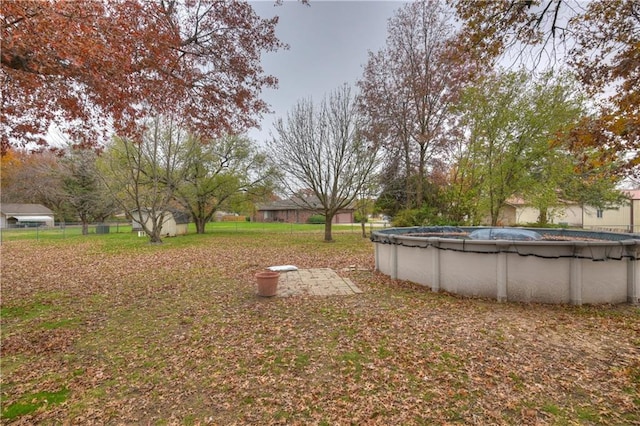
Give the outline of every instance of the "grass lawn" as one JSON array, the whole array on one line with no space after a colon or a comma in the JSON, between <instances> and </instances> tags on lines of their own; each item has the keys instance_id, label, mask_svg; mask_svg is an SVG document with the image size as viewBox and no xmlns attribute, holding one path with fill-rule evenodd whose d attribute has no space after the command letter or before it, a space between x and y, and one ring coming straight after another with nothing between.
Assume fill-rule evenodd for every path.
<instances>
[{"instance_id":1,"label":"grass lawn","mask_svg":"<svg viewBox=\"0 0 640 426\"><path fill-rule=\"evenodd\" d=\"M266 232L273 233L315 233L324 231L324 224L261 223L257 222L233 222L211 222L206 224L207 232L225 233L250 232L262 233ZM75 224L62 226L29 228L0 228L0 242L26 240L47 241L82 237L82 226ZM108 223L109 229L107 234L119 234L122 240L129 240L132 228L129 222L120 222L118 223ZM339 232L361 233L361 224L334 224L333 229ZM384 225L380 223L375 224L370 223L365 225L367 232L379 228ZM97 225L91 223L88 234L97 235ZM190 223L188 232L192 234L196 232L195 224Z\"/></svg>"},{"instance_id":2,"label":"grass lawn","mask_svg":"<svg viewBox=\"0 0 640 426\"><path fill-rule=\"evenodd\" d=\"M322 243L322 227L311 230L230 226L210 229L211 233L166 239L163 245L153 245L131 233L23 240L2 240L1 360L2 423L33 424L327 424L494 424L585 424L640 425L640 308L634 305L581 307L505 303L456 297L387 278L373 271L373 244L359 235L359 228L337 230L334 243ZM349 296L262 299L255 295L254 273L268 265L293 264L302 268L329 267L351 280L365 293Z\"/></svg>"}]
</instances>

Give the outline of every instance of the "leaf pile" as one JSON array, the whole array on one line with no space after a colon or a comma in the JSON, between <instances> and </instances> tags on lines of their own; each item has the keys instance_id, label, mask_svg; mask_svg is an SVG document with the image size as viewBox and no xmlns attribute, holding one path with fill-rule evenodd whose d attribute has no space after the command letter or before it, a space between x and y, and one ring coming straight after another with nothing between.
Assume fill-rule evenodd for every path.
<instances>
[{"instance_id":1,"label":"leaf pile","mask_svg":"<svg viewBox=\"0 0 640 426\"><path fill-rule=\"evenodd\" d=\"M17 242L2 243L2 423L147 424L555 424L640 424L640 310L634 306L577 307L503 303L455 297L374 273L372 243L356 235L338 235L334 244L322 243L316 235L206 235L190 246L168 244L108 251L100 238L49 243ZM351 280L365 293L351 296L262 299L255 295L254 273L266 266L291 263L301 268L329 267ZM64 391L65 401L37 401L32 411L11 417L10 407L23 403L28 395L53 395Z\"/></svg>"}]
</instances>

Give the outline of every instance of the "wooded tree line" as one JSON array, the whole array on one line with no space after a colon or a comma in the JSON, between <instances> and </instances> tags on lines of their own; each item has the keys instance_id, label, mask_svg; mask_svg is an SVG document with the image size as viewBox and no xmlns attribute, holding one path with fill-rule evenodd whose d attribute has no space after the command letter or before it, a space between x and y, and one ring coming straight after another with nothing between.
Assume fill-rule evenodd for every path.
<instances>
[{"instance_id":1,"label":"wooded tree line","mask_svg":"<svg viewBox=\"0 0 640 426\"><path fill-rule=\"evenodd\" d=\"M382 191L376 206L396 219L396 224L411 225L426 223L478 223L486 218L496 225L500 209L509 197L520 196L540 210L539 223L547 224L553 207L562 199L604 208L622 200L616 187L623 178L637 177L639 157L638 108L638 77L640 70L640 4L636 1L593 1L586 4L570 0L511 1L434 0L411 3L401 8L389 22L387 45L378 52L371 52L359 85L361 106L366 118L368 136L382 145L386 157L382 171Z\"/></svg>"},{"instance_id":2,"label":"wooded tree line","mask_svg":"<svg viewBox=\"0 0 640 426\"><path fill-rule=\"evenodd\" d=\"M198 233L205 233L205 226L219 210L251 214L258 201L269 199L273 196L278 172L254 143L245 137L229 135L203 142L170 119L154 118L147 123L147 129L139 140L116 137L99 155L93 150L68 147L55 153L46 151L35 154L20 150L10 149L2 159L3 178L2 185L2 202L37 203L52 207L58 221L82 222L85 234L90 223L102 222L117 213L127 212L129 217L138 217L141 211L150 219L139 223L152 242L161 242L161 229L169 208L187 212L195 224Z\"/></svg>"},{"instance_id":3,"label":"wooded tree line","mask_svg":"<svg viewBox=\"0 0 640 426\"><path fill-rule=\"evenodd\" d=\"M38 201L61 211L72 209L78 217L99 218L87 205L106 211L119 201L119 208L161 210L173 202L190 212L199 230L224 203L253 201L275 188L276 178L289 191L311 189L328 217L359 195L377 193L377 209L406 224L437 223L476 223L488 216L494 224L506 199L517 194L539 208L541 224L547 221L552 208L561 198L602 207L620 200L615 188L622 178L636 176L638 169L638 94L640 5L634 0L595 0L585 5L573 0L503 1L427 0L405 4L389 22L386 47L370 54L355 94L343 87L317 105L302 99L276 126L268 157L242 135L268 107L259 98L260 89L276 85L276 78L262 74L260 53L286 47L273 35L277 21L258 18L248 3L164 0L159 2L90 2L88 7L72 2L6 1L2 8L2 132L2 200ZM56 122L76 148L98 147L97 153L69 148L63 160L47 152L35 158L16 150L31 143L44 144L43 134ZM56 191L42 189L34 177L55 169ZM534 70L503 66L505 54L515 52ZM543 65L554 65L553 70L542 72ZM103 198L103 189L113 196Z\"/></svg>"}]
</instances>

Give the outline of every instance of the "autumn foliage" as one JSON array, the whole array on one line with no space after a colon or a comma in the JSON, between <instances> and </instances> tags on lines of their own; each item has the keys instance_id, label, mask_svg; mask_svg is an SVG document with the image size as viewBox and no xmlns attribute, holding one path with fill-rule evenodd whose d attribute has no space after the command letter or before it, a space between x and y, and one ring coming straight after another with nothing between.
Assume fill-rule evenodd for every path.
<instances>
[{"instance_id":1,"label":"autumn foliage","mask_svg":"<svg viewBox=\"0 0 640 426\"><path fill-rule=\"evenodd\" d=\"M640 100L638 92L640 79L640 2L633 0L596 0L586 3L575 0L533 0L529 1L509 0L494 1L450 0L464 26L459 39L462 50L475 53L478 59L490 62L508 50L519 50L520 57L533 64L556 63L565 59L597 103L599 117L594 121L589 121L586 128L576 131L576 135L584 136L582 143L605 139L606 150L626 154L626 165L620 170L621 174L638 174L640 139ZM588 129L596 130L595 134L587 136ZM600 126L597 130L594 126L595 122ZM597 149L603 145L592 145Z\"/></svg>"},{"instance_id":2,"label":"autumn foliage","mask_svg":"<svg viewBox=\"0 0 640 426\"><path fill-rule=\"evenodd\" d=\"M140 1L115 2L109 1L74 2L70 1L2 1L2 43L1 62L3 91L1 121L2 153L10 145L22 146L29 142L47 144L43 138L52 123L65 130L76 144L94 146L109 127L122 135L139 134L138 119L149 113L159 114L178 113L186 119L190 129L206 136L242 130L256 123L256 115L266 111L266 104L258 98L262 87L274 87L276 79L263 73L260 63L261 53L283 47L273 32L278 19L262 20L246 2L180 1L166 0L154 2Z\"/></svg>"},{"instance_id":3,"label":"autumn foliage","mask_svg":"<svg viewBox=\"0 0 640 426\"><path fill-rule=\"evenodd\" d=\"M458 99L461 88L478 73L471 58L454 49L453 40L454 28L451 22L452 17L442 1L429 0L410 3L400 8L388 23L388 35L385 47L376 52L369 52L368 60L358 85L361 92L359 100L367 125L364 130L368 137L384 146L387 156L385 169L386 183L399 182L408 206L420 206L429 190L425 182L437 159L442 158L449 149L454 122L449 110Z\"/></svg>"}]
</instances>

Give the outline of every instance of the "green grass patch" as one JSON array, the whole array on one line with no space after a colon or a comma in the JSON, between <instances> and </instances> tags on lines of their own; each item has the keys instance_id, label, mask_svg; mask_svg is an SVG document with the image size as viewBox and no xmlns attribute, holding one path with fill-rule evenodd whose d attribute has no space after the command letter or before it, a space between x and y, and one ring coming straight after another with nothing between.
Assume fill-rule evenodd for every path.
<instances>
[{"instance_id":1,"label":"green grass patch","mask_svg":"<svg viewBox=\"0 0 640 426\"><path fill-rule=\"evenodd\" d=\"M307 353L297 353L295 357L294 364L295 368L300 369L302 369L306 367L310 364L311 360L311 356Z\"/></svg>"},{"instance_id":2,"label":"green grass patch","mask_svg":"<svg viewBox=\"0 0 640 426\"><path fill-rule=\"evenodd\" d=\"M345 371L354 373L356 379L360 380L363 369L364 364L368 363L369 361L368 357L364 354L356 350L352 351L345 352L339 355L338 359L341 363Z\"/></svg>"},{"instance_id":3,"label":"green grass patch","mask_svg":"<svg viewBox=\"0 0 640 426\"><path fill-rule=\"evenodd\" d=\"M391 357L393 355L393 351L389 349L383 344L378 347L377 354L380 359L383 359Z\"/></svg>"},{"instance_id":4,"label":"green grass patch","mask_svg":"<svg viewBox=\"0 0 640 426\"><path fill-rule=\"evenodd\" d=\"M562 411L558 405L551 403L547 403L541 407L541 410L547 413L551 414L555 416L560 416L562 415Z\"/></svg>"},{"instance_id":5,"label":"green grass patch","mask_svg":"<svg viewBox=\"0 0 640 426\"><path fill-rule=\"evenodd\" d=\"M601 419L595 408L589 407L578 407L576 411L577 411L577 418L583 422L588 422L592 424L597 424L601 423Z\"/></svg>"},{"instance_id":6,"label":"green grass patch","mask_svg":"<svg viewBox=\"0 0 640 426\"><path fill-rule=\"evenodd\" d=\"M75 326L79 324L80 320L77 318L67 318L55 321L50 321L44 322L39 325L46 330L51 330L61 328L70 328Z\"/></svg>"},{"instance_id":7,"label":"green grass patch","mask_svg":"<svg viewBox=\"0 0 640 426\"><path fill-rule=\"evenodd\" d=\"M2 411L2 418L6 420L12 420L24 415L32 413L44 406L49 405L59 404L67 400L70 393L68 389L64 388L55 392L46 392L46 391L29 394L22 397L17 401L7 406Z\"/></svg>"},{"instance_id":8,"label":"green grass patch","mask_svg":"<svg viewBox=\"0 0 640 426\"><path fill-rule=\"evenodd\" d=\"M513 384L514 387L520 390L524 390L524 381L523 377L513 372L508 373L508 377L512 380Z\"/></svg>"},{"instance_id":9,"label":"green grass patch","mask_svg":"<svg viewBox=\"0 0 640 426\"><path fill-rule=\"evenodd\" d=\"M52 309L51 305L36 302L31 304L12 306L6 306L0 307L0 316L4 319L19 319L27 321L38 317L44 313Z\"/></svg>"},{"instance_id":10,"label":"green grass patch","mask_svg":"<svg viewBox=\"0 0 640 426\"><path fill-rule=\"evenodd\" d=\"M97 234L95 225L90 226L88 235L82 235L82 227L78 225L34 228L14 229L4 228L0 230L0 241L32 240L39 241L47 241L76 240L80 239L89 240L118 241L122 243L130 242L134 244L148 242L148 236L139 237L137 232L133 232L130 223L110 224L110 232L105 234ZM250 222L212 222L205 225L205 234L230 235L263 233L292 234L296 233L324 235L324 227L319 227L315 224L301 223L272 223ZM345 233L352 233L361 234L360 224L333 224L332 229L336 234ZM191 235L197 235L194 223L188 225L187 234L175 237L163 237L163 242L182 239Z\"/></svg>"}]
</instances>

